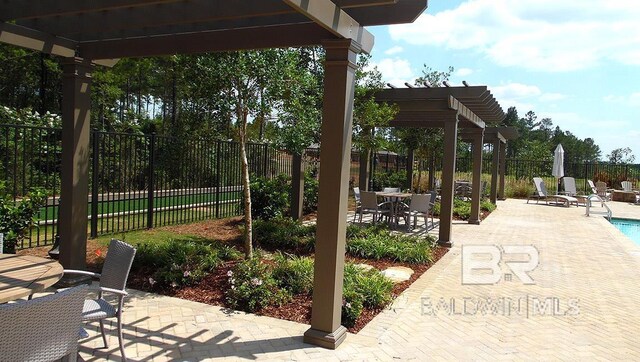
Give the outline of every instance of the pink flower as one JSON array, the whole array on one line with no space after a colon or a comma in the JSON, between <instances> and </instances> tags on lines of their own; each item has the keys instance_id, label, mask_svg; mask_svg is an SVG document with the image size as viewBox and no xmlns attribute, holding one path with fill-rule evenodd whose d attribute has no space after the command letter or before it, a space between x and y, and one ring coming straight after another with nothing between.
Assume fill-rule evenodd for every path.
<instances>
[{"instance_id":1,"label":"pink flower","mask_svg":"<svg viewBox=\"0 0 640 362\"><path fill-rule=\"evenodd\" d=\"M190 271L186 270L188 271L186 271L183 273L183 277L185 277L185 278L190 276L191 275Z\"/></svg>"},{"instance_id":2,"label":"pink flower","mask_svg":"<svg viewBox=\"0 0 640 362\"><path fill-rule=\"evenodd\" d=\"M150 276L148 280L150 285L152 286L157 282L152 278Z\"/></svg>"},{"instance_id":3,"label":"pink flower","mask_svg":"<svg viewBox=\"0 0 640 362\"><path fill-rule=\"evenodd\" d=\"M228 278L229 277L233 276L233 273L230 269L227 273Z\"/></svg>"}]
</instances>

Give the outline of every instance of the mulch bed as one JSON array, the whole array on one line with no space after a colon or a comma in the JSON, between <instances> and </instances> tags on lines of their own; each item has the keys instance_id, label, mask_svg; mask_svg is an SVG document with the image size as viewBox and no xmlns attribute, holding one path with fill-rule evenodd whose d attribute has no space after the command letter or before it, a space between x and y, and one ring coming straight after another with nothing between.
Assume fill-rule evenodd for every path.
<instances>
[{"instance_id":1,"label":"mulch bed","mask_svg":"<svg viewBox=\"0 0 640 362\"><path fill-rule=\"evenodd\" d=\"M143 290L179 298L218 306L227 307L224 292L228 286L227 272L235 266L236 261L231 261L223 264L196 285L179 289L168 288L160 290L156 288L151 290L148 281L148 276L143 273L131 274L129 280L128 287ZM198 236L209 239L219 240L242 249L242 216L218 220L211 220L190 224L165 227L160 229L178 234ZM292 300L280 306L271 306L263 309L256 314L288 320L300 323L310 324L312 299L311 295L293 296ZM413 269L414 273L408 281L395 284L392 292L395 299L433 265L401 263L388 260L371 260L346 256L346 260L355 263L363 263L368 264L380 270L393 266L404 266ZM107 248L94 240L89 240L87 244L87 265L90 270L99 271ZM350 332L357 333L383 309L365 309L353 327L349 328ZM21 250L18 254L27 255L46 256L50 246ZM448 249L439 247L435 250L434 263L447 253ZM150 234L155 231L149 229Z\"/></svg>"}]
</instances>

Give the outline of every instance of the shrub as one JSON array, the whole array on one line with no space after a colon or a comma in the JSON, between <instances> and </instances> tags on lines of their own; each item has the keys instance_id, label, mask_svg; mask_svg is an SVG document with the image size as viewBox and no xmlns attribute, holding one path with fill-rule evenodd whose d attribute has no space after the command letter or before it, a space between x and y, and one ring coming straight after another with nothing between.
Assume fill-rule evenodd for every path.
<instances>
[{"instance_id":1,"label":"shrub","mask_svg":"<svg viewBox=\"0 0 640 362\"><path fill-rule=\"evenodd\" d=\"M313 282L314 262L312 258L306 257L302 257L291 255L286 256L278 252L275 257L276 264L273 271L273 277L277 282L278 286L286 290L292 294L307 294L311 293L313 286Z\"/></svg>"},{"instance_id":2,"label":"shrub","mask_svg":"<svg viewBox=\"0 0 640 362\"><path fill-rule=\"evenodd\" d=\"M490 202L489 200L485 199L481 201L481 210L483 211L492 212L496 209L496 205Z\"/></svg>"},{"instance_id":3,"label":"shrub","mask_svg":"<svg viewBox=\"0 0 640 362\"><path fill-rule=\"evenodd\" d=\"M4 234L4 238L3 253L14 253L18 244L20 244L27 234L32 226L36 225L34 217L42 206L44 206L46 201L46 195L42 189L33 189L25 198L20 201L14 202L10 196L6 195L4 183L0 183L0 233Z\"/></svg>"},{"instance_id":4,"label":"shrub","mask_svg":"<svg viewBox=\"0 0 640 362\"><path fill-rule=\"evenodd\" d=\"M279 217L269 220L256 220L253 226L253 233L254 241L260 245L276 248L285 248L295 250L299 250L310 251L314 249L316 225L304 225L300 222L288 217Z\"/></svg>"},{"instance_id":5,"label":"shrub","mask_svg":"<svg viewBox=\"0 0 640 362\"><path fill-rule=\"evenodd\" d=\"M393 283L385 277L376 269L365 270L351 263L346 263L344 273L342 320L343 325L349 327L353 326L360 315L364 307L377 309L385 306L392 300L392 295Z\"/></svg>"},{"instance_id":6,"label":"shrub","mask_svg":"<svg viewBox=\"0 0 640 362\"><path fill-rule=\"evenodd\" d=\"M314 175L310 172L305 173L305 177L303 207L303 213L310 213L316 211L318 202L319 183L317 179L313 176Z\"/></svg>"},{"instance_id":7,"label":"shrub","mask_svg":"<svg viewBox=\"0 0 640 362\"><path fill-rule=\"evenodd\" d=\"M505 197L510 198L527 198L535 192L535 188L531 180L522 178L517 180L508 180L505 185Z\"/></svg>"},{"instance_id":8,"label":"shrub","mask_svg":"<svg viewBox=\"0 0 640 362\"><path fill-rule=\"evenodd\" d=\"M279 288L272 274L271 268L267 265L263 263L257 258L253 258L239 263L231 270L227 274L229 287L225 292L227 301L232 308L242 310L248 312L254 312L270 305L278 305L288 299L289 295L284 291Z\"/></svg>"},{"instance_id":9,"label":"shrub","mask_svg":"<svg viewBox=\"0 0 640 362\"><path fill-rule=\"evenodd\" d=\"M239 253L232 248L201 242L196 242L189 240L180 240L172 239L165 242L142 243L138 245L137 254L134 260L133 269L151 272L151 276L149 280L151 287L181 287L196 284L217 267L221 264L222 260L230 260L239 258Z\"/></svg>"},{"instance_id":10,"label":"shrub","mask_svg":"<svg viewBox=\"0 0 640 362\"><path fill-rule=\"evenodd\" d=\"M412 236L406 236L393 234L388 230L374 226L375 227L364 228L359 233L352 229L348 229L348 238L346 248L348 254L352 256L373 259L387 259L404 262L413 263L427 263L433 261L433 244L435 240L432 236L427 236L423 238Z\"/></svg>"},{"instance_id":11,"label":"shrub","mask_svg":"<svg viewBox=\"0 0 640 362\"><path fill-rule=\"evenodd\" d=\"M454 198L453 213L453 215L457 216L461 219L464 220L468 220L471 214L471 203L472 202L463 200L456 198Z\"/></svg>"},{"instance_id":12,"label":"shrub","mask_svg":"<svg viewBox=\"0 0 640 362\"><path fill-rule=\"evenodd\" d=\"M287 214L289 207L289 191L290 187L283 187L283 185L290 185L290 178L286 175L282 174L273 179L269 179L264 177L253 177L251 184L251 200L252 204L251 209L253 218L265 220L276 217L281 217Z\"/></svg>"},{"instance_id":13,"label":"shrub","mask_svg":"<svg viewBox=\"0 0 640 362\"><path fill-rule=\"evenodd\" d=\"M404 188L406 183L407 176L405 170L401 170L397 172L375 172L373 180L373 190L381 190L386 187L393 187Z\"/></svg>"}]
</instances>

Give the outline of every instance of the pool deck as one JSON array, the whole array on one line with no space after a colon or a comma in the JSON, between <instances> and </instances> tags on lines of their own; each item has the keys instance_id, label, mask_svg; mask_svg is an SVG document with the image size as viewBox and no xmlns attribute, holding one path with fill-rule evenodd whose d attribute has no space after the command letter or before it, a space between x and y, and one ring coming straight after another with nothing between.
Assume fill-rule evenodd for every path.
<instances>
[{"instance_id":1,"label":"pool deck","mask_svg":"<svg viewBox=\"0 0 640 362\"><path fill-rule=\"evenodd\" d=\"M640 249L601 216L585 217L585 207L562 207L528 204L523 200L499 201L498 209L479 225L456 222L453 228L454 247L439 261L357 335L350 335L335 352L304 344L301 337L308 325L226 310L222 308L133 290L124 312L126 351L132 361L196 361L222 359L237 360L307 360L330 361L357 360L449 360L453 359L496 360L528 359L543 360L640 360L640 348ZM462 285L461 247L470 245L488 246L533 245L539 253L539 265L529 273L534 284L525 284L514 274L490 285ZM95 324L91 324L90 337L81 343L81 356L85 361L120 360L113 324L107 326L110 349L92 349L102 344ZM640 219L640 206L609 201L615 216ZM494 302L512 303L506 308ZM515 257L506 255L503 260Z\"/></svg>"}]
</instances>

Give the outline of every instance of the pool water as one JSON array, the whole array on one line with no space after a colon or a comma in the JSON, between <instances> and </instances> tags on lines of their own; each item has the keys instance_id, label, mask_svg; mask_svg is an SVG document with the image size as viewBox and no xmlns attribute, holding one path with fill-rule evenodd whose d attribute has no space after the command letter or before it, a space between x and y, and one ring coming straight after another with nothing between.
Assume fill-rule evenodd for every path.
<instances>
[{"instance_id":1,"label":"pool water","mask_svg":"<svg viewBox=\"0 0 640 362\"><path fill-rule=\"evenodd\" d=\"M640 245L640 220L629 219L619 218L611 218L610 222L624 234L628 237L638 245Z\"/></svg>"}]
</instances>

